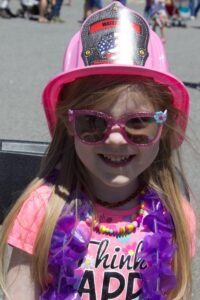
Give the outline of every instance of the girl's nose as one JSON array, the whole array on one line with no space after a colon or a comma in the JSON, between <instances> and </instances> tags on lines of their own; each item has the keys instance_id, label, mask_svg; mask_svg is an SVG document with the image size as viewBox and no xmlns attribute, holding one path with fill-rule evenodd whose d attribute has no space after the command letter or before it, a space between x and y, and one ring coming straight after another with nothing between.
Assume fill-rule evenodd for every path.
<instances>
[{"instance_id":1,"label":"girl's nose","mask_svg":"<svg viewBox=\"0 0 200 300\"><path fill-rule=\"evenodd\" d=\"M127 144L127 142L124 136L123 137L122 128L121 130L120 126L116 125L112 127L106 140L105 141L106 144L114 144L118 145Z\"/></svg>"}]
</instances>

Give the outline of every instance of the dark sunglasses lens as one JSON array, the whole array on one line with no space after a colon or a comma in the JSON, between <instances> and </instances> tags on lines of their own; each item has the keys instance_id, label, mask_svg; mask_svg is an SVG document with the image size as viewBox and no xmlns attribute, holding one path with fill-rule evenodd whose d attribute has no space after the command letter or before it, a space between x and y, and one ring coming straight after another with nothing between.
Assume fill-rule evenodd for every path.
<instances>
[{"instance_id":1,"label":"dark sunglasses lens","mask_svg":"<svg viewBox=\"0 0 200 300\"><path fill-rule=\"evenodd\" d=\"M93 143L101 141L104 137L105 131L107 127L107 123L105 119L104 118L92 115L79 115L81 116L77 116L75 120L75 126L76 132L80 139L86 142Z\"/></svg>"},{"instance_id":2,"label":"dark sunglasses lens","mask_svg":"<svg viewBox=\"0 0 200 300\"><path fill-rule=\"evenodd\" d=\"M138 144L148 144L152 142L156 137L158 133L159 126L158 125L155 121L153 117L134 117L136 118L129 119L126 123L125 127L126 133L131 142Z\"/></svg>"}]
</instances>

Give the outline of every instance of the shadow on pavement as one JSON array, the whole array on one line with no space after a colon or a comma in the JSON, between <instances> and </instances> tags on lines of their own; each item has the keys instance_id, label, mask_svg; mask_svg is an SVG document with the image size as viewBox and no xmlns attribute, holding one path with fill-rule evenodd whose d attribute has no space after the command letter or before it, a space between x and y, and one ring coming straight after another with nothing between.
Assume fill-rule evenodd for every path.
<instances>
[{"instance_id":1,"label":"shadow on pavement","mask_svg":"<svg viewBox=\"0 0 200 300\"><path fill-rule=\"evenodd\" d=\"M200 81L199 83L191 82L184 82L186 81L182 82L186 85L184 86L188 86L186 87L196 89L200 91Z\"/></svg>"}]
</instances>

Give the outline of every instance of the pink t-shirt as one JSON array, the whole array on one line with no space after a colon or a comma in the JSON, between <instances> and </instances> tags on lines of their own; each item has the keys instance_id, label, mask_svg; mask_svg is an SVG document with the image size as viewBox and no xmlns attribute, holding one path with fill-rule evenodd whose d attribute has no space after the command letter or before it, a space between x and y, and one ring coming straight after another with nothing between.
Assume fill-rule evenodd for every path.
<instances>
[{"instance_id":1,"label":"pink t-shirt","mask_svg":"<svg viewBox=\"0 0 200 300\"><path fill-rule=\"evenodd\" d=\"M138 257L138 252L140 252L143 240L146 234L146 232L141 225L135 233L120 237L110 236L104 234L100 234L93 231L89 246L87 255L80 268L84 270L84 275L79 288L79 292L84 300L99 299L114 299L118 300L125 299L138 299L141 294L141 280L139 274L141 269L146 267L146 265L144 261ZM138 207L127 211L118 211L104 208L100 206L97 206L97 214L102 224L114 230L116 228L122 227L131 222L131 216L137 214Z\"/></svg>"},{"instance_id":2,"label":"pink t-shirt","mask_svg":"<svg viewBox=\"0 0 200 300\"><path fill-rule=\"evenodd\" d=\"M135 233L119 238L109 236L104 234L100 234L93 231L86 256L79 268L85 272L79 287L79 291L82 295L82 300L92 300L113 299L117 300L126 299L141 299L141 281L139 275L141 269L145 267L145 262L137 256L141 248L145 233L142 223ZM32 254L34 243L41 226L41 222L45 214L46 208L51 192L52 186L49 184L45 184L32 193L22 207L15 221L12 229L8 238L8 243L13 246ZM106 225L110 228L124 226L130 222L132 216L138 211L138 206L131 210L121 211L107 209L98 205L96 207L97 214L102 224ZM189 225L192 239L191 248L191 254L194 255L195 251L195 232L196 228L195 221L195 215L188 201L183 198L183 206L187 220L190 220Z\"/></svg>"}]
</instances>

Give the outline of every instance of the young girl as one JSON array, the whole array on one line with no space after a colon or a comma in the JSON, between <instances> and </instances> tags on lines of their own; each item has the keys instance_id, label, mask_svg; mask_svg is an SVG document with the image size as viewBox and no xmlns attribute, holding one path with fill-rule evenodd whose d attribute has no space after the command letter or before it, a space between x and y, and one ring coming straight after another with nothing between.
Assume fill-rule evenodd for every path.
<instances>
[{"instance_id":1,"label":"young girl","mask_svg":"<svg viewBox=\"0 0 200 300\"><path fill-rule=\"evenodd\" d=\"M83 25L81 31L73 37L65 54L64 71L52 79L47 85L43 94L43 102L52 140L38 176L26 189L5 220L1 244L2 248L8 243L13 249L7 274L1 275L1 285L7 299L52 300L97 299L152 299L190 299L191 285L191 258L195 252L195 217L192 209L178 183L176 166L179 159L174 157L184 138L187 122L189 106L189 99L187 91L181 82L168 72L162 45L157 35L150 29L142 16L124 7L118 2L114 2L107 7L90 16Z\"/></svg>"}]
</instances>

